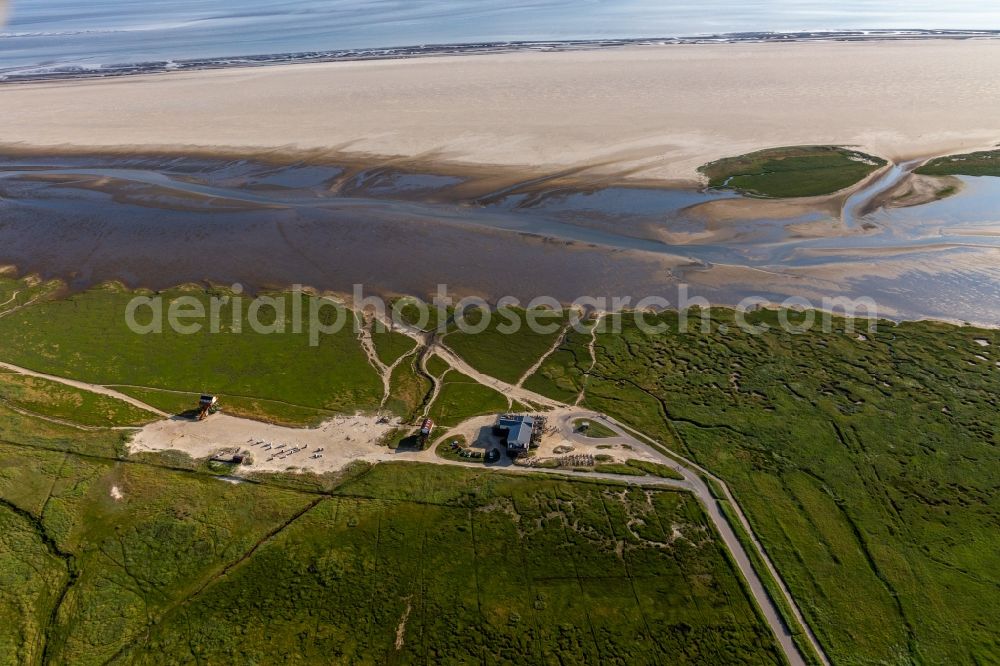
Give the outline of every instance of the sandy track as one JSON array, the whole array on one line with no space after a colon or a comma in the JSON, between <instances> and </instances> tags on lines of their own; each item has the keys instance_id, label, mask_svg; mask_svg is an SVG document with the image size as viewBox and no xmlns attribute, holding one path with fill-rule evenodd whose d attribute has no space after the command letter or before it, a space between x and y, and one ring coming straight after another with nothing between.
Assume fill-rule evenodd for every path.
<instances>
[{"instance_id":1,"label":"sandy track","mask_svg":"<svg viewBox=\"0 0 1000 666\"><path fill-rule=\"evenodd\" d=\"M0 86L0 108L4 108L0 142L25 146L134 147L180 150L189 147L262 151L305 149L465 165L482 164L522 168L542 174L569 169L672 180L697 178L696 168L707 161L768 146L825 143L852 144L896 161L994 145L1000 135L1000 81L994 70L1000 55L999 40L686 45L573 52L464 56L373 62L321 63Z\"/></svg>"},{"instance_id":2,"label":"sandy track","mask_svg":"<svg viewBox=\"0 0 1000 666\"><path fill-rule=\"evenodd\" d=\"M604 315L600 315L593 325L590 332L590 338L587 345L588 353L591 361L584 375L581 389L574 403L574 406L581 404L585 396L586 389L589 382L589 375L596 365L596 353L595 349L596 345L598 332L601 326Z\"/></svg>"},{"instance_id":3,"label":"sandy track","mask_svg":"<svg viewBox=\"0 0 1000 666\"><path fill-rule=\"evenodd\" d=\"M525 404L548 408L561 407L561 403L524 388L519 384L515 386L478 371L444 344L441 340L418 328L398 322L394 323L382 320L383 325L408 336L422 344L429 347L431 352L437 354L453 369L472 378L479 383L494 389L509 398Z\"/></svg>"},{"instance_id":4,"label":"sandy track","mask_svg":"<svg viewBox=\"0 0 1000 666\"><path fill-rule=\"evenodd\" d=\"M515 386L521 388L527 379L531 377L553 353L555 353L564 342L567 334L570 329L570 325L566 325L560 332L552 346L527 370L521 376Z\"/></svg>"},{"instance_id":5,"label":"sandy track","mask_svg":"<svg viewBox=\"0 0 1000 666\"><path fill-rule=\"evenodd\" d=\"M24 375L52 381L83 390L117 399L161 417L169 417L170 415L147 404L137 399L101 385L88 383L42 373L0 361L0 368Z\"/></svg>"}]
</instances>

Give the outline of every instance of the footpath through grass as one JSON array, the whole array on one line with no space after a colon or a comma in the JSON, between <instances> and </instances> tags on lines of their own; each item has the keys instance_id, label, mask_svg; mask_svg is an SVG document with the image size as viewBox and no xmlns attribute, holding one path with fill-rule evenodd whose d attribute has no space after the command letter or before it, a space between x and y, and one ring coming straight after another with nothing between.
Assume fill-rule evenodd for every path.
<instances>
[{"instance_id":1,"label":"footpath through grass","mask_svg":"<svg viewBox=\"0 0 1000 666\"><path fill-rule=\"evenodd\" d=\"M72 387L52 381L0 370L0 403L50 418L69 421L84 426L95 427L138 426L160 418L153 413L136 407L124 401Z\"/></svg>"},{"instance_id":2,"label":"footpath through grass","mask_svg":"<svg viewBox=\"0 0 1000 666\"><path fill-rule=\"evenodd\" d=\"M734 190L752 196L775 198L809 197L831 194L855 184L886 164L885 160L849 149L833 146L798 146L768 149L736 157L728 157L702 166L699 170L709 179L709 187Z\"/></svg>"},{"instance_id":3,"label":"footpath through grass","mask_svg":"<svg viewBox=\"0 0 1000 666\"><path fill-rule=\"evenodd\" d=\"M521 309L505 308L490 313L488 326L478 332L484 316L483 310L473 309L466 313L465 322L474 332L466 333L453 326L442 342L477 370L511 384L515 384L553 345L560 336L568 314L562 311L537 309L528 311ZM537 322L534 327L529 321Z\"/></svg>"},{"instance_id":4,"label":"footpath through grass","mask_svg":"<svg viewBox=\"0 0 1000 666\"><path fill-rule=\"evenodd\" d=\"M381 400L382 388L378 375L366 357L350 322L337 334L320 336L318 346L310 346L308 331L294 332L290 303L280 323L270 308L261 309L260 320L274 332L255 332L249 324L247 305L235 319L231 303L220 308L220 332L212 334L207 325L198 333L183 335L168 327L165 313L162 331L139 335L128 328L125 316L127 304L137 294L109 285L63 298L44 300L0 318L1 360L42 372L95 383L138 387L143 398L156 406L179 405L177 397L166 393L152 394L144 389L163 389L195 394L206 392L221 395L239 414L284 423L312 423L324 413L375 410ZM164 313L177 298L194 299L209 311L211 297L227 294L192 288L161 292ZM321 321L331 325L337 316L353 318L353 313L327 306L321 311ZM148 309L141 309L136 317L143 323L153 320ZM310 296L300 295L302 311L309 313ZM394 339L385 354L390 358L399 346Z\"/></svg>"}]
</instances>

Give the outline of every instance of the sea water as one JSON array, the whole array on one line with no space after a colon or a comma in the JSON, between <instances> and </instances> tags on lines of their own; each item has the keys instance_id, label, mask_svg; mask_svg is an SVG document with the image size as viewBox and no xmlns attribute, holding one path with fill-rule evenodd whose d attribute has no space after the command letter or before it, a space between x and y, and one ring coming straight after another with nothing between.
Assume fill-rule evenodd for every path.
<instances>
[{"instance_id":1,"label":"sea water","mask_svg":"<svg viewBox=\"0 0 1000 666\"><path fill-rule=\"evenodd\" d=\"M71 66L84 68L157 61L400 46L506 41L668 37L771 31L894 29L1000 29L1000 8L995 0L906 0L839 0L482 0L191 0L89 0L0 0L0 7L8 2L6 25L0 26L0 74Z\"/></svg>"}]
</instances>

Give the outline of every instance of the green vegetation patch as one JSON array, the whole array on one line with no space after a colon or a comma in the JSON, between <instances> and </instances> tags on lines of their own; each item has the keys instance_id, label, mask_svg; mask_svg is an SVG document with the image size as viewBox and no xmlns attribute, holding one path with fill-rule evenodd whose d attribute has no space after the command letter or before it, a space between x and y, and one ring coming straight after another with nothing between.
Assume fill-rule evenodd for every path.
<instances>
[{"instance_id":1,"label":"green vegetation patch","mask_svg":"<svg viewBox=\"0 0 1000 666\"><path fill-rule=\"evenodd\" d=\"M405 359L397 365L392 374L390 384L390 394L385 406L390 411L400 416L406 421L411 421L419 416L428 399L432 388L430 380L418 369L419 358L415 355Z\"/></svg>"},{"instance_id":2,"label":"green vegetation patch","mask_svg":"<svg viewBox=\"0 0 1000 666\"><path fill-rule=\"evenodd\" d=\"M52 418L66 420L85 426L133 426L150 422L158 418L155 414L139 408L121 400L68 386L54 381L7 372L0 369L0 401L21 409Z\"/></svg>"},{"instance_id":3,"label":"green vegetation patch","mask_svg":"<svg viewBox=\"0 0 1000 666\"><path fill-rule=\"evenodd\" d=\"M612 474L627 476L646 476L645 471L624 463L599 463L594 466L593 471L601 473Z\"/></svg>"},{"instance_id":4,"label":"green vegetation patch","mask_svg":"<svg viewBox=\"0 0 1000 666\"><path fill-rule=\"evenodd\" d=\"M877 331L847 331L845 321L834 317L831 331L793 335L778 328L778 313L762 310L748 316L749 322L772 327L761 335L749 335L735 326L731 311L712 309L712 332L677 333L676 313L661 315L671 333L652 336L627 325L621 335L600 334L598 360L588 379L586 406L609 414L694 459L728 484L832 661L854 663L943 662L988 662L1000 649L993 619L1000 613L1000 533L994 528L999 520L1000 466L995 452L1000 444L1000 374L996 370L1000 333L923 321L896 325L882 321Z\"/></svg>"},{"instance_id":5,"label":"green vegetation patch","mask_svg":"<svg viewBox=\"0 0 1000 666\"><path fill-rule=\"evenodd\" d=\"M941 176L1000 176L1000 150L992 150L960 155L941 157L930 161L917 169L915 173L926 175Z\"/></svg>"},{"instance_id":6,"label":"green vegetation patch","mask_svg":"<svg viewBox=\"0 0 1000 666\"><path fill-rule=\"evenodd\" d=\"M41 663L45 642L45 630L59 593L70 575L67 563L51 546L34 517L9 506L0 499L0 664L13 666Z\"/></svg>"},{"instance_id":7,"label":"green vegetation patch","mask_svg":"<svg viewBox=\"0 0 1000 666\"><path fill-rule=\"evenodd\" d=\"M310 496L247 483L235 485L202 474L178 472L149 463L122 463L100 453L68 454L28 444L0 443L0 577L6 583L0 587L0 643L3 659L18 655L16 663L104 663L131 641L144 635L148 624L171 609L247 555L274 530L316 501ZM24 426L26 431L47 426L37 420ZM16 619L6 617L16 608Z\"/></svg>"},{"instance_id":8,"label":"green vegetation patch","mask_svg":"<svg viewBox=\"0 0 1000 666\"><path fill-rule=\"evenodd\" d=\"M502 308L491 313L487 327L483 331L466 333L456 329L446 335L444 341L446 345L478 371L514 385L554 345L562 333L567 316L566 312L542 309L527 310L512 308ZM486 315L479 309L469 309L465 315L465 322L470 327L479 327ZM529 319L537 322L537 326L528 325Z\"/></svg>"},{"instance_id":9,"label":"green vegetation patch","mask_svg":"<svg viewBox=\"0 0 1000 666\"><path fill-rule=\"evenodd\" d=\"M247 304L235 319L241 332L234 332L232 299L220 308L220 332L212 333L206 324L201 331L186 336L172 330L165 316L162 332L135 334L126 323L126 307L136 294L110 285L64 298L40 302L0 318L0 339L5 340L0 359L31 369L90 382L181 391L193 393L208 392L236 398L261 399L261 419L313 422L313 413L301 414L301 408L343 412L376 409L381 399L382 385L362 350L352 327L353 313L324 305L319 320L332 325L338 316L348 318L348 323L336 334L319 336L319 345L311 346L306 325L296 334L290 302L279 324L272 308L261 308L259 320L275 332L255 332L249 324ZM192 299L210 312L210 298L228 294L192 289L177 289L150 296L162 298L164 312L180 298ZM153 320L148 308L139 308L136 317L141 324ZM311 297L299 294L303 313L309 313ZM246 415L254 416L248 402ZM297 296L286 294L288 302Z\"/></svg>"},{"instance_id":10,"label":"green vegetation patch","mask_svg":"<svg viewBox=\"0 0 1000 666\"><path fill-rule=\"evenodd\" d=\"M702 166L699 170L708 178L710 188L731 189L746 195L771 198L809 197L831 194L855 184L886 164L885 160L856 151L834 146L798 146L763 150L736 157L725 158Z\"/></svg>"},{"instance_id":11,"label":"green vegetation patch","mask_svg":"<svg viewBox=\"0 0 1000 666\"><path fill-rule=\"evenodd\" d=\"M149 620L167 612L253 548L271 532L309 504L301 495L244 484L236 486L212 479L177 475L149 467L129 466L90 478L91 492L65 507L66 519L74 523L69 537L80 574L59 608L55 647L62 654L80 661L110 658L130 641L144 635ZM115 487L123 497L118 501L112 494Z\"/></svg>"},{"instance_id":12,"label":"green vegetation patch","mask_svg":"<svg viewBox=\"0 0 1000 666\"><path fill-rule=\"evenodd\" d=\"M473 450L468 447L466 438L460 435L446 438L437 445L435 452L438 457L448 460L462 462L484 462L485 455L486 451L481 448Z\"/></svg>"},{"instance_id":13,"label":"green vegetation patch","mask_svg":"<svg viewBox=\"0 0 1000 666\"><path fill-rule=\"evenodd\" d=\"M404 334L390 330L375 330L372 334L372 339L380 361L389 367L403 356L413 351L417 344L415 340Z\"/></svg>"},{"instance_id":14,"label":"green vegetation patch","mask_svg":"<svg viewBox=\"0 0 1000 666\"><path fill-rule=\"evenodd\" d=\"M445 373L449 371L450 367L446 361L436 354L431 354L426 360L426 371L436 378L441 378Z\"/></svg>"},{"instance_id":15,"label":"green vegetation patch","mask_svg":"<svg viewBox=\"0 0 1000 666\"><path fill-rule=\"evenodd\" d=\"M381 465L365 476L341 487L342 496L324 500L261 547L226 576L162 617L145 639L134 642L122 656L130 663L302 661L385 663L698 663L777 664L783 661L696 501L687 494L488 474L473 470L407 465Z\"/></svg>"},{"instance_id":16,"label":"green vegetation patch","mask_svg":"<svg viewBox=\"0 0 1000 666\"><path fill-rule=\"evenodd\" d=\"M414 297L401 297L391 301L390 310L387 314L394 320L425 331L445 330L453 313L453 308L447 306L440 308L432 302L428 302Z\"/></svg>"},{"instance_id":17,"label":"green vegetation patch","mask_svg":"<svg viewBox=\"0 0 1000 666\"><path fill-rule=\"evenodd\" d=\"M450 370L443 376L440 392L432 404L429 415L438 424L444 426L455 426L471 417L493 413L505 412L510 404L507 398L492 388L482 385L471 378L455 370Z\"/></svg>"},{"instance_id":18,"label":"green vegetation patch","mask_svg":"<svg viewBox=\"0 0 1000 666\"><path fill-rule=\"evenodd\" d=\"M626 465L641 470L647 474L663 478L681 481L685 478L673 468L667 465L650 461L635 459L630 459L626 461Z\"/></svg>"},{"instance_id":19,"label":"green vegetation patch","mask_svg":"<svg viewBox=\"0 0 1000 666\"><path fill-rule=\"evenodd\" d=\"M577 332L571 328L567 332L559 348L543 361L538 370L527 379L523 386L530 390L550 398L571 404L575 402L584 386L585 373L590 364L590 359L587 344L590 338L589 334Z\"/></svg>"}]
</instances>

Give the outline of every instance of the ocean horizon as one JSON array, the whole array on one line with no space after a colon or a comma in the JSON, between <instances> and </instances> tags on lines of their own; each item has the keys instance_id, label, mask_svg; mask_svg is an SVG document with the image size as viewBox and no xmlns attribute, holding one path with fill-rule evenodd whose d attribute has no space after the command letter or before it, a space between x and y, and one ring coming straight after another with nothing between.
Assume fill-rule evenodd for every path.
<instances>
[{"instance_id":1,"label":"ocean horizon","mask_svg":"<svg viewBox=\"0 0 1000 666\"><path fill-rule=\"evenodd\" d=\"M711 0L667 3L651 0L582 1L576 0L341 0L246 0L237 5L227 0L167 0L154 5L136 0L99 0L83 5L72 0L14 0L7 8L6 24L0 27L0 73L42 72L189 59L480 42L669 38L749 32L782 32L864 30L1000 30L1000 7L985 0L955 0L945 10L940 2L917 0L903 4L880 0L852 0L832 6L820 0L754 1Z\"/></svg>"}]
</instances>

